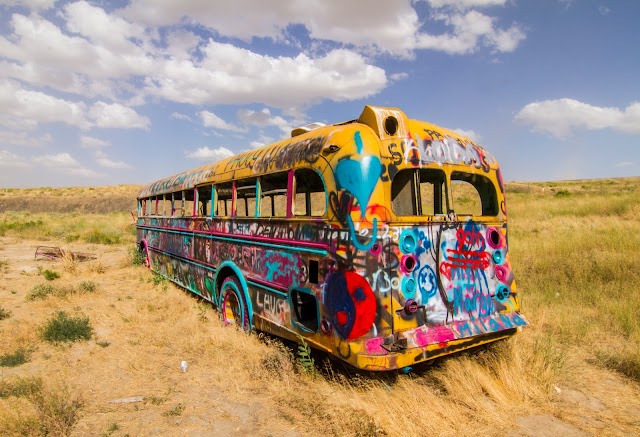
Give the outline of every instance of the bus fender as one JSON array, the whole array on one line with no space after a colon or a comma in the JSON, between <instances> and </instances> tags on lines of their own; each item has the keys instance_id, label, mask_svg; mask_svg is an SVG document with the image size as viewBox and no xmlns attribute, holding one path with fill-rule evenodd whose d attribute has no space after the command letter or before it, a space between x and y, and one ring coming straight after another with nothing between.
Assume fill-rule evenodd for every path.
<instances>
[{"instance_id":1,"label":"bus fender","mask_svg":"<svg viewBox=\"0 0 640 437\"><path fill-rule=\"evenodd\" d=\"M230 268L238 279L241 286L249 317L249 329L253 329L253 316L252 303L248 291L248 287L245 279L237 265L231 261L228 260L221 263L216 270L214 278L214 289L218 290L218 279L219 273L227 268ZM215 304L219 307L220 305L218 293L216 292L213 298Z\"/></svg>"}]
</instances>

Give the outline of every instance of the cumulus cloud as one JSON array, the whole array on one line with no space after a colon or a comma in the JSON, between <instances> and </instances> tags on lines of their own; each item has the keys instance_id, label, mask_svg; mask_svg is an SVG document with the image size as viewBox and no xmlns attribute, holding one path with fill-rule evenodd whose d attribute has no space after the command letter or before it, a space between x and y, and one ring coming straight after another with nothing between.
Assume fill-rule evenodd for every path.
<instances>
[{"instance_id":1,"label":"cumulus cloud","mask_svg":"<svg viewBox=\"0 0 640 437\"><path fill-rule=\"evenodd\" d=\"M268 108L264 108L258 111L242 109L238 111L237 116L239 121L246 125L261 127L267 127L272 126L280 128L283 132L287 133L291 131L291 124L283 118L279 116L272 115L270 110Z\"/></svg>"},{"instance_id":2,"label":"cumulus cloud","mask_svg":"<svg viewBox=\"0 0 640 437\"><path fill-rule=\"evenodd\" d=\"M457 9L462 10L473 8L477 8L493 6L504 6L507 0L426 0L432 8L442 8L449 7Z\"/></svg>"},{"instance_id":3,"label":"cumulus cloud","mask_svg":"<svg viewBox=\"0 0 640 437\"><path fill-rule=\"evenodd\" d=\"M37 10L45 10L51 8L54 4L56 0L0 0L0 6L21 6L26 7L30 9Z\"/></svg>"},{"instance_id":4,"label":"cumulus cloud","mask_svg":"<svg viewBox=\"0 0 640 437\"><path fill-rule=\"evenodd\" d=\"M232 151L224 147L220 147L213 149L206 146L198 149L194 151L189 151L185 153L185 156L189 158L205 161L211 161L215 162L229 157L235 155Z\"/></svg>"},{"instance_id":5,"label":"cumulus cloud","mask_svg":"<svg viewBox=\"0 0 640 437\"><path fill-rule=\"evenodd\" d=\"M480 142L481 136L474 131L472 130L466 130L458 128L452 130L456 131L455 132L470 139L475 142Z\"/></svg>"},{"instance_id":6,"label":"cumulus cloud","mask_svg":"<svg viewBox=\"0 0 640 437\"><path fill-rule=\"evenodd\" d=\"M0 145L26 146L27 147L41 147L51 142L53 138L51 134L33 135L29 132L21 131L12 131L6 130L4 131L0 131Z\"/></svg>"},{"instance_id":7,"label":"cumulus cloud","mask_svg":"<svg viewBox=\"0 0 640 437\"><path fill-rule=\"evenodd\" d=\"M327 0L315 3L311 14L308 2L304 0L284 0L276 2L267 2L260 0L241 0L219 3L213 9L208 2L189 0L177 3L170 0L134 0L120 13L125 17L153 26L176 25L186 19L216 30L220 35L241 39L247 41L254 37L262 37L280 40L287 38L287 28L291 25L303 25L308 31L311 39L335 41L354 46L373 46L385 52L401 55L408 53L413 47L413 37L419 26L419 20L417 14L409 1L369 0L365 9L359 2L346 2L339 0Z\"/></svg>"},{"instance_id":8,"label":"cumulus cloud","mask_svg":"<svg viewBox=\"0 0 640 437\"><path fill-rule=\"evenodd\" d=\"M37 91L33 91L21 88L15 81L0 81L0 124L11 128L34 129L39 123L54 122L61 122L84 129L88 128L90 124L85 117L86 105L81 102L74 102L62 99Z\"/></svg>"},{"instance_id":9,"label":"cumulus cloud","mask_svg":"<svg viewBox=\"0 0 640 437\"><path fill-rule=\"evenodd\" d=\"M400 73L395 73L390 75L390 79L393 81L399 81L407 79L409 76L409 74L404 72L398 72Z\"/></svg>"},{"instance_id":10,"label":"cumulus cloud","mask_svg":"<svg viewBox=\"0 0 640 437\"><path fill-rule=\"evenodd\" d=\"M97 177L101 176L100 174L83 166L73 157L68 153L59 153L61 154L49 155L42 155L33 157L32 161L46 168L51 168L73 176L92 177Z\"/></svg>"},{"instance_id":11,"label":"cumulus cloud","mask_svg":"<svg viewBox=\"0 0 640 437\"><path fill-rule=\"evenodd\" d=\"M0 168L26 168L30 166L27 160L21 157L6 150L0 150Z\"/></svg>"},{"instance_id":12,"label":"cumulus cloud","mask_svg":"<svg viewBox=\"0 0 640 437\"><path fill-rule=\"evenodd\" d=\"M241 132L244 130L239 127L232 124L228 123L213 113L208 111L200 111L198 114L202 121L204 127L211 127L217 129L232 131L237 132Z\"/></svg>"},{"instance_id":13,"label":"cumulus cloud","mask_svg":"<svg viewBox=\"0 0 640 437\"><path fill-rule=\"evenodd\" d=\"M145 92L175 102L195 104L241 104L259 102L281 108L304 105L329 98L335 101L349 100L371 96L382 90L386 84L386 76L384 70L369 64L359 53L347 50L334 50L321 57L312 58L305 54L300 54L294 57L274 57L257 54L230 44L220 43L210 39L201 50L203 59L184 61L168 59L154 77L147 77Z\"/></svg>"},{"instance_id":14,"label":"cumulus cloud","mask_svg":"<svg viewBox=\"0 0 640 437\"><path fill-rule=\"evenodd\" d=\"M149 129L150 121L147 117L139 115L135 110L117 103L109 104L99 101L94 104L90 109L89 114L97 127L106 128L132 128Z\"/></svg>"},{"instance_id":15,"label":"cumulus cloud","mask_svg":"<svg viewBox=\"0 0 640 437\"><path fill-rule=\"evenodd\" d=\"M96 162L101 166L106 168L115 169L128 169L132 168L130 165L124 162L120 161L114 161L106 157L98 157L97 159L96 157Z\"/></svg>"},{"instance_id":16,"label":"cumulus cloud","mask_svg":"<svg viewBox=\"0 0 640 437\"><path fill-rule=\"evenodd\" d=\"M176 112L173 112L170 116L175 119L180 120L188 121L192 121L191 119L188 115Z\"/></svg>"},{"instance_id":17,"label":"cumulus cloud","mask_svg":"<svg viewBox=\"0 0 640 437\"><path fill-rule=\"evenodd\" d=\"M559 138L567 137L575 130L581 129L594 130L609 128L617 131L634 134L640 134L640 102L634 102L623 109L612 107L599 107L568 98L550 100L530 103L523 107L515 117L516 121L530 126L535 130L548 133Z\"/></svg>"},{"instance_id":18,"label":"cumulus cloud","mask_svg":"<svg viewBox=\"0 0 640 437\"><path fill-rule=\"evenodd\" d=\"M81 147L88 149L96 149L98 150L110 146L110 143L107 141L85 135L80 136Z\"/></svg>"},{"instance_id":19,"label":"cumulus cloud","mask_svg":"<svg viewBox=\"0 0 640 437\"><path fill-rule=\"evenodd\" d=\"M361 50L387 53L402 57L411 57L416 49L442 50L451 53L467 53L473 50L452 51L450 38L456 34L432 35L421 31L421 22L411 1L369 0L365 9L359 2L345 2L341 0L327 0L314 4L313 13L309 13L308 1L302 0L283 0L275 3L258 0L241 0L220 4L211 9L207 3L196 0L183 1L178 4L169 0L134 0L120 12L125 17L153 26L174 25L186 21L199 24L215 30L221 35L248 41L255 36L279 40L288 39L288 27L292 25L303 25L313 40L335 42ZM505 5L507 0L427 0L431 8L442 11L464 12L470 9ZM509 30L493 29L500 37L501 45L494 44L493 48L499 51L515 45L525 37L522 30L513 26ZM510 37L509 44L505 43L506 37Z\"/></svg>"},{"instance_id":20,"label":"cumulus cloud","mask_svg":"<svg viewBox=\"0 0 640 437\"><path fill-rule=\"evenodd\" d=\"M466 54L476 52L482 44L498 52L512 52L526 37L524 30L515 24L507 29L500 29L496 27L493 18L474 10L462 14L458 13L444 13L434 14L434 18L443 22L453 28L452 32L436 35L426 33L419 35L416 46L423 49L430 49L443 51L450 54Z\"/></svg>"}]
</instances>

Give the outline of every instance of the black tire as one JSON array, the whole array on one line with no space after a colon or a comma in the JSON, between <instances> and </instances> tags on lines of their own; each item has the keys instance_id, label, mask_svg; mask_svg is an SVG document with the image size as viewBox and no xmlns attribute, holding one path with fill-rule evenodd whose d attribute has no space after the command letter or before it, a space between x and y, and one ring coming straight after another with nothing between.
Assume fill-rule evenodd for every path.
<instances>
[{"instance_id":1,"label":"black tire","mask_svg":"<svg viewBox=\"0 0 640 437\"><path fill-rule=\"evenodd\" d=\"M222 282L220 293L220 312L222 320L225 325L234 325L245 331L249 331L250 327L248 311L242 290L237 279L233 276L229 276Z\"/></svg>"}]
</instances>

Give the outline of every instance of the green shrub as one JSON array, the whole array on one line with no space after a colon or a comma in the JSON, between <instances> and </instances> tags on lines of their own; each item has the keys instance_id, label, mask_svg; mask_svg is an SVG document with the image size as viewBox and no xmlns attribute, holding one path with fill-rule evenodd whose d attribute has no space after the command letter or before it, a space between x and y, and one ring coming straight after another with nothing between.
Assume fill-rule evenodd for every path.
<instances>
[{"instance_id":1,"label":"green shrub","mask_svg":"<svg viewBox=\"0 0 640 437\"><path fill-rule=\"evenodd\" d=\"M117 232L112 230L106 231L94 229L87 233L84 238L86 242L94 244L102 244L107 245L120 244L122 241L122 236Z\"/></svg>"},{"instance_id":2,"label":"green shrub","mask_svg":"<svg viewBox=\"0 0 640 437\"><path fill-rule=\"evenodd\" d=\"M42 272L43 275L46 280L51 281L59 278L60 276L57 272L53 271L47 269Z\"/></svg>"},{"instance_id":3,"label":"green shrub","mask_svg":"<svg viewBox=\"0 0 640 437\"><path fill-rule=\"evenodd\" d=\"M134 246L129 248L129 256L131 264L135 266L139 266L144 265L144 257L145 259L144 253L140 250L138 246Z\"/></svg>"},{"instance_id":4,"label":"green shrub","mask_svg":"<svg viewBox=\"0 0 640 437\"><path fill-rule=\"evenodd\" d=\"M298 335L298 339L300 340L301 344L298 345L297 356L297 361L302 370L306 373L313 375L316 373L315 362L311 355L311 347L309 346L301 335Z\"/></svg>"},{"instance_id":5,"label":"green shrub","mask_svg":"<svg viewBox=\"0 0 640 437\"><path fill-rule=\"evenodd\" d=\"M89 340L93 334L93 329L90 324L88 317L70 317L63 311L59 311L55 317L47 321L46 325L41 330L42 339L51 343L55 343L72 342L84 340Z\"/></svg>"},{"instance_id":6,"label":"green shrub","mask_svg":"<svg viewBox=\"0 0 640 437\"><path fill-rule=\"evenodd\" d=\"M7 398L11 396L16 397L28 397L41 392L43 388L43 384L41 378L18 378L13 382L2 380L0 380L0 398Z\"/></svg>"},{"instance_id":7,"label":"green shrub","mask_svg":"<svg viewBox=\"0 0 640 437\"><path fill-rule=\"evenodd\" d=\"M0 356L0 367L15 367L25 363L29 361L30 354L29 350L23 348L19 348L13 353L8 353Z\"/></svg>"},{"instance_id":8,"label":"green shrub","mask_svg":"<svg viewBox=\"0 0 640 437\"><path fill-rule=\"evenodd\" d=\"M36 300L45 299L49 295L54 293L55 289L52 285L48 284L37 284L27 293L26 298L27 300L32 301Z\"/></svg>"},{"instance_id":9,"label":"green shrub","mask_svg":"<svg viewBox=\"0 0 640 437\"><path fill-rule=\"evenodd\" d=\"M81 293L88 293L96 291L97 285L95 282L91 281L83 281L79 283L78 288Z\"/></svg>"}]
</instances>

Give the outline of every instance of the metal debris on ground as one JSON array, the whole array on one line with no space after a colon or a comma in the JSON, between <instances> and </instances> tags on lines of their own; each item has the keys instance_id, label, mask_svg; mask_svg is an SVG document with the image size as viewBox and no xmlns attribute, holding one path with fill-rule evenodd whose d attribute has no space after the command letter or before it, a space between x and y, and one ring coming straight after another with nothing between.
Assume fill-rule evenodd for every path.
<instances>
[{"instance_id":1,"label":"metal debris on ground","mask_svg":"<svg viewBox=\"0 0 640 437\"><path fill-rule=\"evenodd\" d=\"M35 259L57 260L65 258L67 256L76 261L82 262L96 259L97 257L95 254L76 252L67 251L59 247L49 246L37 246L35 254Z\"/></svg>"}]
</instances>

